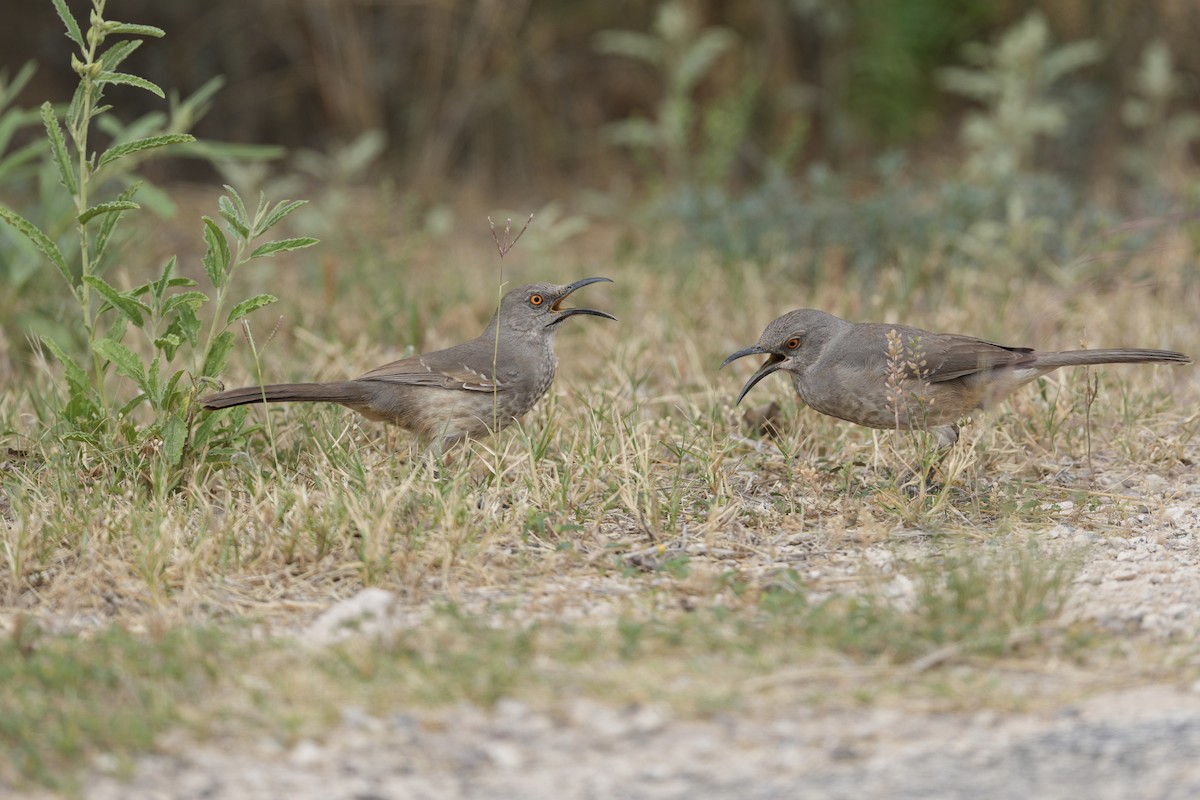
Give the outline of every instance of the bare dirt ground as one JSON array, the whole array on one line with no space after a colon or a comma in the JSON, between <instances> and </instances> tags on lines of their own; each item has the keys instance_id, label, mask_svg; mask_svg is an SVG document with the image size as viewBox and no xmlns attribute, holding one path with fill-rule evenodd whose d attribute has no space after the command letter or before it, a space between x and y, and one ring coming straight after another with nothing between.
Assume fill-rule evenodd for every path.
<instances>
[{"instance_id":1,"label":"bare dirt ground","mask_svg":"<svg viewBox=\"0 0 1200 800\"><path fill-rule=\"evenodd\" d=\"M1200 796L1200 685L1182 685L1172 677L1082 691L1072 684L1069 665L1028 665L1021 675L995 675L998 681L1025 681L1039 699L1024 710L939 713L887 701L862 708L815 708L797 698L701 720L676 716L667 708L650 705L616 708L580 698L543 712L516 700L503 700L490 710L468 707L382 715L358 708L343 708L341 723L319 741L196 742L185 735L166 738L158 753L137 759L131 779L115 776L115 765L99 764L83 793L92 800L127 798L321 798L457 800L461 798L975 798L1188 798ZM1085 556L1066 614L1121 634L1120 641L1135 649L1142 643L1180 642L1184 661L1197 658L1190 642L1200 623L1200 474L1184 466L1170 473L1099 474L1096 483L1116 496L1145 499L1114 525L1082 524L1070 504L1056 511L1064 520L1041 535L1048 541L1081 548ZM359 635L377 635L419 619L417 609L399 607L386 591L369 590L332 608L304 631L315 642L340 638L346 622L354 622ZM806 679L800 670L768 678L762 687ZM1189 446L1188 460L1200 463L1200 447ZM549 602L527 597L531 607ZM600 586L582 594L604 595ZM855 681L854 666L842 678Z\"/></svg>"},{"instance_id":2,"label":"bare dirt ground","mask_svg":"<svg viewBox=\"0 0 1200 800\"><path fill-rule=\"evenodd\" d=\"M582 700L552 718L516 702L503 702L490 713L464 707L423 717L403 715L382 719L348 708L342 725L323 742L303 741L285 752L271 741L232 752L216 744L169 743L166 754L143 757L130 784L106 776L90 783L86 796L98 800L125 798L431 798L768 798L772 797L857 798L1011 797L1190 798L1200 795L1200 694L1159 685L1099 696L1046 714L923 714L887 708L827 713L795 708L764 716L679 721L657 708L612 709Z\"/></svg>"}]
</instances>

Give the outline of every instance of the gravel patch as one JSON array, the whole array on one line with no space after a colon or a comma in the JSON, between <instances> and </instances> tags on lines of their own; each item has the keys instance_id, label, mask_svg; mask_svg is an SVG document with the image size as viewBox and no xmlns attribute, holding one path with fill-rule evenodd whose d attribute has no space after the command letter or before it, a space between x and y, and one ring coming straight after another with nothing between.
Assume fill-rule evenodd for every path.
<instances>
[{"instance_id":1,"label":"gravel patch","mask_svg":"<svg viewBox=\"0 0 1200 800\"><path fill-rule=\"evenodd\" d=\"M286 751L271 741L238 750L168 741L166 753L142 758L130 783L106 776L90 782L85 795L89 799L156 798L243 800L267 797L309 798L465 800L469 798L576 798L592 800L671 800L687 798L976 798L1188 798L1200 796L1200 695L1171 689L1150 687L1096 697L1083 704L1048 715L962 714L918 714L892 709L819 712L797 708L770 718L733 716L704 721L673 719L665 709L650 707L614 709L581 699L555 719L515 701L503 701L491 713L465 707L422 716L377 717L348 708L340 725L323 743L305 739Z\"/></svg>"}]
</instances>

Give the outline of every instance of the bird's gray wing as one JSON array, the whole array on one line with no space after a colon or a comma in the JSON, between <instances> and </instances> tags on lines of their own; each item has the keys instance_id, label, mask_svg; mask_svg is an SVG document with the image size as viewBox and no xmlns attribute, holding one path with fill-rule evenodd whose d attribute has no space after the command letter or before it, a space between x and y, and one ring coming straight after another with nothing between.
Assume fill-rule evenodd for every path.
<instances>
[{"instance_id":1,"label":"bird's gray wing","mask_svg":"<svg viewBox=\"0 0 1200 800\"><path fill-rule=\"evenodd\" d=\"M920 376L931 383L950 381L972 374L1006 366L1014 366L1030 362L1035 359L1034 351L1030 348L1009 347L971 337L953 334L927 334L920 342L924 349L925 366L919 370Z\"/></svg>"},{"instance_id":2,"label":"bird's gray wing","mask_svg":"<svg viewBox=\"0 0 1200 800\"><path fill-rule=\"evenodd\" d=\"M398 360L379 367L359 376L358 380L376 381L399 384L424 386L482 392L492 392L504 388L504 381L495 381L490 364L476 368L466 363L466 359L443 355L439 352Z\"/></svg>"},{"instance_id":3,"label":"bird's gray wing","mask_svg":"<svg viewBox=\"0 0 1200 800\"><path fill-rule=\"evenodd\" d=\"M858 353L863 366L873 371L889 371L889 348L894 346L888 341L893 331L898 335L901 347L898 357L907 377L919 379L932 383L951 381L965 376L999 367L1017 365L1032 361L1036 357L1032 349L1008 347L973 337L955 334L936 333L900 324L869 323L856 326L854 347L844 349L850 352Z\"/></svg>"}]
</instances>

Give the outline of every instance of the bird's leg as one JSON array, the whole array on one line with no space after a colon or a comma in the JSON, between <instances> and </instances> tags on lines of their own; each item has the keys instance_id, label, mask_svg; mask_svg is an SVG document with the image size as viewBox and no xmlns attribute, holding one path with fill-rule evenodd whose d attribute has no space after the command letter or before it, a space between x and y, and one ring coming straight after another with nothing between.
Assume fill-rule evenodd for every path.
<instances>
[{"instance_id":1,"label":"bird's leg","mask_svg":"<svg viewBox=\"0 0 1200 800\"><path fill-rule=\"evenodd\" d=\"M960 429L958 423L953 424L936 428L933 431L938 443L938 450L939 456L936 462L939 464L948 456L951 449L959 438Z\"/></svg>"}]
</instances>

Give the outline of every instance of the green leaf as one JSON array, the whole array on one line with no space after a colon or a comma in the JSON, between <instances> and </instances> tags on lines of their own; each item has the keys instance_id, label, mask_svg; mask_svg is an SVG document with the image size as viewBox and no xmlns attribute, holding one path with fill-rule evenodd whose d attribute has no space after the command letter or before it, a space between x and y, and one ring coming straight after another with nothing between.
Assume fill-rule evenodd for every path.
<instances>
[{"instance_id":1,"label":"green leaf","mask_svg":"<svg viewBox=\"0 0 1200 800\"><path fill-rule=\"evenodd\" d=\"M67 30L66 35L83 50L85 46L83 37L77 23L66 6L65 0L53 0L57 12Z\"/></svg>"},{"instance_id":2,"label":"green leaf","mask_svg":"<svg viewBox=\"0 0 1200 800\"><path fill-rule=\"evenodd\" d=\"M74 286L75 282L67 265L64 257L56 244L31 222L20 215L4 206L0 206L0 217L25 237L44 255L56 266L68 284Z\"/></svg>"},{"instance_id":3,"label":"green leaf","mask_svg":"<svg viewBox=\"0 0 1200 800\"><path fill-rule=\"evenodd\" d=\"M268 242L255 249L250 255L250 259L273 256L278 253L309 247L319 242L319 239L308 237L296 237Z\"/></svg>"},{"instance_id":4,"label":"green leaf","mask_svg":"<svg viewBox=\"0 0 1200 800\"><path fill-rule=\"evenodd\" d=\"M82 81L76 87L69 105L65 120L66 128L69 130L77 129L81 122L80 118L82 113L83 105L83 101L86 96L86 86Z\"/></svg>"},{"instance_id":5,"label":"green leaf","mask_svg":"<svg viewBox=\"0 0 1200 800\"><path fill-rule=\"evenodd\" d=\"M202 376L213 377L223 371L234 343L234 334L229 331L224 331L214 339L207 354L202 371Z\"/></svg>"},{"instance_id":6,"label":"green leaf","mask_svg":"<svg viewBox=\"0 0 1200 800\"><path fill-rule=\"evenodd\" d=\"M238 303L231 311L228 316L226 325L228 325L260 308L267 306L278 301L278 298L269 294L261 294Z\"/></svg>"},{"instance_id":7,"label":"green leaf","mask_svg":"<svg viewBox=\"0 0 1200 800\"><path fill-rule=\"evenodd\" d=\"M116 367L117 372L135 381L144 392L150 393L144 368L137 356L124 345L110 339L101 339L93 343L93 350Z\"/></svg>"},{"instance_id":8,"label":"green leaf","mask_svg":"<svg viewBox=\"0 0 1200 800\"><path fill-rule=\"evenodd\" d=\"M648 64L656 66L663 63L666 58L667 46L658 38L649 34L626 30L604 30L597 34L594 40L596 50L604 54L621 56L642 61Z\"/></svg>"},{"instance_id":9,"label":"green leaf","mask_svg":"<svg viewBox=\"0 0 1200 800\"><path fill-rule=\"evenodd\" d=\"M736 44L736 38L732 31L721 26L705 29L688 48L675 66L674 82L681 91L690 91L721 54Z\"/></svg>"},{"instance_id":10,"label":"green leaf","mask_svg":"<svg viewBox=\"0 0 1200 800\"><path fill-rule=\"evenodd\" d=\"M21 93L36 72L37 66L37 62L31 59L25 62L17 73L7 85L6 92L9 98L14 98ZM1164 45L1161 52L1167 52Z\"/></svg>"},{"instance_id":11,"label":"green leaf","mask_svg":"<svg viewBox=\"0 0 1200 800\"><path fill-rule=\"evenodd\" d=\"M177 257L173 255L164 263L159 279L153 282L153 290L155 301L155 308L161 309L161 302L166 290L170 284L171 278L177 263Z\"/></svg>"},{"instance_id":12,"label":"green leaf","mask_svg":"<svg viewBox=\"0 0 1200 800\"><path fill-rule=\"evenodd\" d=\"M274 226L289 214L308 202L304 200L295 200L291 201L282 201L273 208L261 227L260 232L265 232Z\"/></svg>"},{"instance_id":13,"label":"green leaf","mask_svg":"<svg viewBox=\"0 0 1200 800\"><path fill-rule=\"evenodd\" d=\"M36 139L22 147L12 151L0 161L0 185L12 184L13 180L12 175L27 164L39 160L46 145L41 139Z\"/></svg>"},{"instance_id":14,"label":"green leaf","mask_svg":"<svg viewBox=\"0 0 1200 800\"><path fill-rule=\"evenodd\" d=\"M157 38L161 38L165 36L165 31L159 28L152 26L140 24L125 23L110 21L109 26L105 32L109 35L124 35L147 36Z\"/></svg>"},{"instance_id":15,"label":"green leaf","mask_svg":"<svg viewBox=\"0 0 1200 800\"><path fill-rule=\"evenodd\" d=\"M119 342L123 341L129 325L129 319L123 315L118 315L113 319L109 328L105 335L106 338ZM108 303L101 305L101 309L108 308Z\"/></svg>"},{"instance_id":16,"label":"green leaf","mask_svg":"<svg viewBox=\"0 0 1200 800\"><path fill-rule=\"evenodd\" d=\"M235 231L244 239L249 237L250 223L244 205L240 198L230 186L226 185L226 189L236 199L236 203L228 196L222 195L219 200L219 215L228 222Z\"/></svg>"},{"instance_id":17,"label":"green leaf","mask_svg":"<svg viewBox=\"0 0 1200 800\"><path fill-rule=\"evenodd\" d=\"M173 277L168 280L167 288L184 287L190 287L199 285L195 279L184 277Z\"/></svg>"},{"instance_id":18,"label":"green leaf","mask_svg":"<svg viewBox=\"0 0 1200 800\"><path fill-rule=\"evenodd\" d=\"M264 232L265 228L258 227L258 223L262 221L267 208L267 199L264 191L260 191L258 206L254 215L255 226L252 231L252 238L256 238Z\"/></svg>"},{"instance_id":19,"label":"green leaf","mask_svg":"<svg viewBox=\"0 0 1200 800\"><path fill-rule=\"evenodd\" d=\"M177 208L175 204L167 193L152 183L145 183L141 188L139 194L139 201L145 209L151 210L157 216L163 220L174 216ZM117 170L119 179L119 174L121 170ZM175 154L174 148L171 154Z\"/></svg>"},{"instance_id":20,"label":"green leaf","mask_svg":"<svg viewBox=\"0 0 1200 800\"><path fill-rule=\"evenodd\" d=\"M229 246L225 236L213 219L207 216L202 216L204 227L203 234L207 247L203 260L203 265L208 276L214 287L220 288L224 285L230 266L231 255Z\"/></svg>"},{"instance_id":21,"label":"green leaf","mask_svg":"<svg viewBox=\"0 0 1200 800\"><path fill-rule=\"evenodd\" d=\"M85 224L96 216L129 210L135 210L141 208L138 204L131 201L110 201L95 205L78 216L78 220L81 224Z\"/></svg>"},{"instance_id":22,"label":"green leaf","mask_svg":"<svg viewBox=\"0 0 1200 800\"><path fill-rule=\"evenodd\" d=\"M156 136L147 137L124 143L110 148L101 155L97 164L97 168L102 167L115 160L131 154L165 146L194 142L196 138L189 134L165 134Z\"/></svg>"},{"instance_id":23,"label":"green leaf","mask_svg":"<svg viewBox=\"0 0 1200 800\"><path fill-rule=\"evenodd\" d=\"M194 308L189 304L182 304L173 309L175 315L168 327L167 332L176 332L185 337L193 349L197 344L199 335L202 328L202 324L198 317Z\"/></svg>"},{"instance_id":24,"label":"green leaf","mask_svg":"<svg viewBox=\"0 0 1200 800\"><path fill-rule=\"evenodd\" d=\"M0 184L10 183L10 176L23 165L35 161L39 158L46 143L40 140L35 140L10 153L0 161Z\"/></svg>"},{"instance_id":25,"label":"green leaf","mask_svg":"<svg viewBox=\"0 0 1200 800\"><path fill-rule=\"evenodd\" d=\"M656 146L662 142L663 136L658 126L645 119L639 118L630 118L607 124L604 129L606 134L614 144L632 147L651 147Z\"/></svg>"},{"instance_id":26,"label":"green leaf","mask_svg":"<svg viewBox=\"0 0 1200 800\"><path fill-rule=\"evenodd\" d=\"M147 90L161 98L165 99L165 94L162 89L155 84L138 76L126 73L108 72L102 72L95 80L96 85L120 84L133 86Z\"/></svg>"},{"instance_id":27,"label":"green leaf","mask_svg":"<svg viewBox=\"0 0 1200 800\"><path fill-rule=\"evenodd\" d=\"M144 322L142 313L150 313L150 308L136 298L120 292L98 276L88 275L83 277L83 282L95 290L116 309L131 322L139 327L143 326Z\"/></svg>"},{"instance_id":28,"label":"green leaf","mask_svg":"<svg viewBox=\"0 0 1200 800\"><path fill-rule=\"evenodd\" d=\"M7 84L2 94L6 95L10 99L17 97L23 90L35 73L37 68L37 63L33 59L25 62L15 76Z\"/></svg>"},{"instance_id":29,"label":"green leaf","mask_svg":"<svg viewBox=\"0 0 1200 800\"><path fill-rule=\"evenodd\" d=\"M164 315L178 307L184 305L189 306L193 311L198 309L203 303L208 301L209 297L204 293L197 291L179 293L168 297L164 305Z\"/></svg>"},{"instance_id":30,"label":"green leaf","mask_svg":"<svg viewBox=\"0 0 1200 800\"><path fill-rule=\"evenodd\" d=\"M195 158L211 161L262 161L283 159L287 154L287 148L276 145L266 145L206 140L199 140L196 142L179 146L174 155L181 157Z\"/></svg>"},{"instance_id":31,"label":"green leaf","mask_svg":"<svg viewBox=\"0 0 1200 800\"><path fill-rule=\"evenodd\" d=\"M116 226L124 212L119 210L113 213L106 214L101 224L100 230L96 237L95 257L97 264L106 250ZM117 202L130 202L135 195L143 185L141 181L135 181L117 196Z\"/></svg>"},{"instance_id":32,"label":"green leaf","mask_svg":"<svg viewBox=\"0 0 1200 800\"><path fill-rule=\"evenodd\" d=\"M73 394L77 392L90 393L91 387L87 374L81 367L60 348L54 340L44 336L39 336L40 341L64 367L65 377L72 390Z\"/></svg>"},{"instance_id":33,"label":"green leaf","mask_svg":"<svg viewBox=\"0 0 1200 800\"><path fill-rule=\"evenodd\" d=\"M218 213L230 226L233 231L242 239L248 239L250 236L249 228L244 225L241 221L227 211L223 207Z\"/></svg>"},{"instance_id":34,"label":"green leaf","mask_svg":"<svg viewBox=\"0 0 1200 800\"><path fill-rule=\"evenodd\" d=\"M150 362L150 368L147 372L147 381L146 390L153 408L157 411L161 410L161 396L159 388L160 358L153 358Z\"/></svg>"},{"instance_id":35,"label":"green leaf","mask_svg":"<svg viewBox=\"0 0 1200 800\"><path fill-rule=\"evenodd\" d=\"M173 359L176 352L183 342L181 336L176 333L168 331L161 336L154 339L154 344L157 349L161 351L168 360Z\"/></svg>"},{"instance_id":36,"label":"green leaf","mask_svg":"<svg viewBox=\"0 0 1200 800\"><path fill-rule=\"evenodd\" d=\"M118 41L101 55L98 60L103 71L112 72L130 55L142 45L142 40L136 39Z\"/></svg>"},{"instance_id":37,"label":"green leaf","mask_svg":"<svg viewBox=\"0 0 1200 800\"><path fill-rule=\"evenodd\" d=\"M226 191L227 195L222 197L221 201L230 203L232 207L236 207L237 218L242 221L245 226L249 227L249 219L244 202L236 190L230 184L224 184L223 187Z\"/></svg>"},{"instance_id":38,"label":"green leaf","mask_svg":"<svg viewBox=\"0 0 1200 800\"><path fill-rule=\"evenodd\" d=\"M71 168L64 138L58 121L51 104L47 101L41 107L41 113L44 124L51 146L55 161L59 171L61 181L71 194L75 194L77 190L74 172Z\"/></svg>"},{"instance_id":39,"label":"green leaf","mask_svg":"<svg viewBox=\"0 0 1200 800\"><path fill-rule=\"evenodd\" d=\"M187 429L185 421L181 415L177 413L168 418L162 429L163 451L164 456L170 466L176 466L181 462L187 435Z\"/></svg>"},{"instance_id":40,"label":"green leaf","mask_svg":"<svg viewBox=\"0 0 1200 800\"><path fill-rule=\"evenodd\" d=\"M41 120L41 109L36 110L13 108L7 108L8 103L15 99L14 86L11 84L6 88L0 79L0 124L0 153L7 152L14 135L18 130ZM0 72L1 80L4 73Z\"/></svg>"},{"instance_id":41,"label":"green leaf","mask_svg":"<svg viewBox=\"0 0 1200 800\"><path fill-rule=\"evenodd\" d=\"M116 417L119 419L124 419L139 405L148 399L144 392L138 394L127 402L117 410Z\"/></svg>"},{"instance_id":42,"label":"green leaf","mask_svg":"<svg viewBox=\"0 0 1200 800\"><path fill-rule=\"evenodd\" d=\"M203 116L207 113L210 102L225 84L225 78L219 75L211 78L189 96L175 104L175 114L177 118L187 120L196 120Z\"/></svg>"},{"instance_id":43,"label":"green leaf","mask_svg":"<svg viewBox=\"0 0 1200 800\"><path fill-rule=\"evenodd\" d=\"M154 111L145 114L130 122L122 122L114 116L106 116L96 121L97 128L105 133L110 138L112 143L118 143L137 139L169 131L170 119L166 112Z\"/></svg>"},{"instance_id":44,"label":"green leaf","mask_svg":"<svg viewBox=\"0 0 1200 800\"><path fill-rule=\"evenodd\" d=\"M220 420L223 415L212 414L208 414L203 416L195 427L192 434L192 441L193 451L198 451L208 444ZM209 452L206 457L206 461L215 461L213 452Z\"/></svg>"},{"instance_id":45,"label":"green leaf","mask_svg":"<svg viewBox=\"0 0 1200 800\"><path fill-rule=\"evenodd\" d=\"M181 405L178 401L181 399L177 387L181 379L185 374L185 370L177 370L168 381L163 393L164 402L162 408L178 411Z\"/></svg>"}]
</instances>

